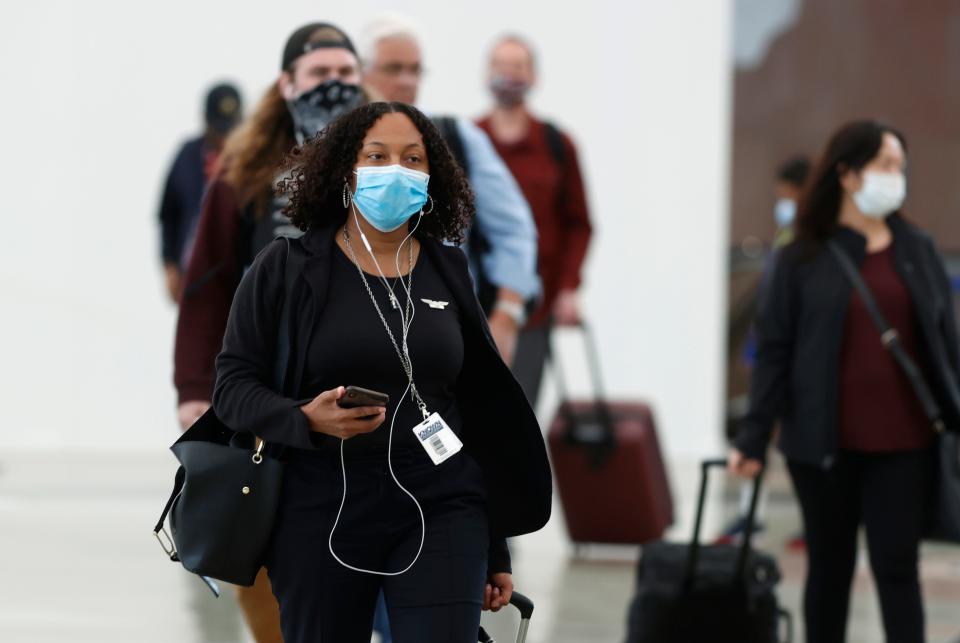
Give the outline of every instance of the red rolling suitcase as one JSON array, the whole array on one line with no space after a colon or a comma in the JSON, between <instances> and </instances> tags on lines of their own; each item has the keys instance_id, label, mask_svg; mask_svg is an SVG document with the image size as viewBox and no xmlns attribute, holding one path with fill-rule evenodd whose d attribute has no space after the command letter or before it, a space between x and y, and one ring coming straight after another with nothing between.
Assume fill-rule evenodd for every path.
<instances>
[{"instance_id":1,"label":"red rolling suitcase","mask_svg":"<svg viewBox=\"0 0 960 643\"><path fill-rule=\"evenodd\" d=\"M554 351L549 358L561 395L559 409L548 431L548 444L569 536L574 543L606 543L639 544L662 538L664 531L673 523L673 502L651 411L646 404L636 401L608 401L603 392L598 353L593 335L586 325L581 325L587 350L595 399L574 400L569 397L562 369Z\"/></svg>"}]
</instances>

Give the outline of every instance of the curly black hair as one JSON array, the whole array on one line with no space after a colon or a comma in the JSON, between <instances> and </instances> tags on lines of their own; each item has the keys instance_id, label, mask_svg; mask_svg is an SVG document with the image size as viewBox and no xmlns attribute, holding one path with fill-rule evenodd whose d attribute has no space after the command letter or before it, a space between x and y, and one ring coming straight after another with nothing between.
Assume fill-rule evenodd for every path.
<instances>
[{"instance_id":1,"label":"curly black hair","mask_svg":"<svg viewBox=\"0 0 960 643\"><path fill-rule=\"evenodd\" d=\"M373 102L358 107L334 120L319 134L293 149L286 158L282 167L286 175L278 184L278 193L288 196L289 201L283 212L299 230L343 224L347 216L342 200L344 183L352 173L366 133L386 113L401 113L409 117L423 137L430 169L429 193L434 203L433 212L422 218L417 234L461 244L474 214L474 197L464 174L433 122L416 108L400 102Z\"/></svg>"}]
</instances>

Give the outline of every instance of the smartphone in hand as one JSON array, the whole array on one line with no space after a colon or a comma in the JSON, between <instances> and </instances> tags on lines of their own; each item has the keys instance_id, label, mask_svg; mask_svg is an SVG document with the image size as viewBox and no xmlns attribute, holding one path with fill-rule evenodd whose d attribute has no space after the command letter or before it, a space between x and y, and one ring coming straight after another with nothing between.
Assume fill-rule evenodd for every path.
<instances>
[{"instance_id":1,"label":"smartphone in hand","mask_svg":"<svg viewBox=\"0 0 960 643\"><path fill-rule=\"evenodd\" d=\"M389 402L389 397L387 394L355 386L347 386L343 395L337 401L338 406L342 408L375 407L386 407Z\"/></svg>"}]
</instances>

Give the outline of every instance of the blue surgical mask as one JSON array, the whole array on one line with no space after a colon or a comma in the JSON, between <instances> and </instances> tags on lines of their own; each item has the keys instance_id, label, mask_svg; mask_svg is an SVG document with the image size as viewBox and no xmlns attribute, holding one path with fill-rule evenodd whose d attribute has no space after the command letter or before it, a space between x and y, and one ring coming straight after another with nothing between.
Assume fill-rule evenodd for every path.
<instances>
[{"instance_id":1,"label":"blue surgical mask","mask_svg":"<svg viewBox=\"0 0 960 643\"><path fill-rule=\"evenodd\" d=\"M366 220L375 228L382 232L392 232L408 222L427 202L429 174L395 165L384 167L361 167L356 170L357 179L353 200Z\"/></svg>"},{"instance_id":2,"label":"blue surgical mask","mask_svg":"<svg viewBox=\"0 0 960 643\"><path fill-rule=\"evenodd\" d=\"M774 207L774 217L778 227L782 228L792 225L795 219L797 206L793 199L785 198L779 198Z\"/></svg>"}]
</instances>

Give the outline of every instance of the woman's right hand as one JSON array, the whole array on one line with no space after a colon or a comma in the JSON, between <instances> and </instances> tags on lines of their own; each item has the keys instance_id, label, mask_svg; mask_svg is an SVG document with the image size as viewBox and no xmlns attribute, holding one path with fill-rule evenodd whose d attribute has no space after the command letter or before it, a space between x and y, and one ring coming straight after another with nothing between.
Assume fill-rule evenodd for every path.
<instances>
[{"instance_id":1,"label":"woman's right hand","mask_svg":"<svg viewBox=\"0 0 960 643\"><path fill-rule=\"evenodd\" d=\"M742 452L736 449L732 449L728 456L728 471L732 474L743 478L752 479L756 477L763 468L763 464L758 460L746 457Z\"/></svg>"},{"instance_id":2,"label":"woman's right hand","mask_svg":"<svg viewBox=\"0 0 960 643\"><path fill-rule=\"evenodd\" d=\"M193 400L180 403L178 407L178 419L182 430L185 431L193 425L211 406L211 402L207 400Z\"/></svg>"},{"instance_id":3,"label":"woman's right hand","mask_svg":"<svg viewBox=\"0 0 960 643\"><path fill-rule=\"evenodd\" d=\"M337 401L344 393L345 389L341 386L335 389L323 392L310 402L299 408L307 417L312 431L325 434L345 440L360 434L372 432L385 421L386 407L376 407L342 408L337 405Z\"/></svg>"}]
</instances>

